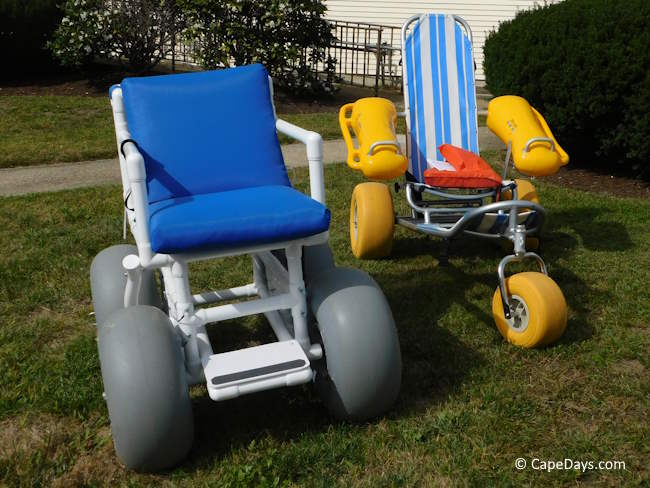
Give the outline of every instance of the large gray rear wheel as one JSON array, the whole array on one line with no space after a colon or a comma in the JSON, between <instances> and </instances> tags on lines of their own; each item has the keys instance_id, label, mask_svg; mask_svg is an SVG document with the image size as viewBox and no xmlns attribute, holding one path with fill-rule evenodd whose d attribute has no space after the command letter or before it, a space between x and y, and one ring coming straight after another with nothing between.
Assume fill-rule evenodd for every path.
<instances>
[{"instance_id":1,"label":"large gray rear wheel","mask_svg":"<svg viewBox=\"0 0 650 488\"><path fill-rule=\"evenodd\" d=\"M360 270L345 268L332 268L319 274L307 284L312 312L316 319L324 350L324 359L316 364L316 388L329 411L339 419L362 420L384 414L394 403L401 387L401 355L397 333L390 308L381 290L372 278Z\"/></svg>"},{"instance_id":2,"label":"large gray rear wheel","mask_svg":"<svg viewBox=\"0 0 650 488\"><path fill-rule=\"evenodd\" d=\"M170 467L181 461L187 454L193 442L193 418L181 344L168 317L159 309L149 306L135 306L116 310L98 325L98 345L101 368L113 439L117 456L128 468L140 471L156 471Z\"/></svg>"},{"instance_id":3,"label":"large gray rear wheel","mask_svg":"<svg viewBox=\"0 0 650 488\"><path fill-rule=\"evenodd\" d=\"M123 258L130 254L138 255L137 246L126 244L112 246L101 251L94 259L91 265L90 272L91 290L96 320L98 325L114 311L124 307L124 294L126 283L126 276L122 264ZM155 281L154 271L149 270L143 272L141 289L139 299L139 305L149 305L161 308L162 304Z\"/></svg>"}]
</instances>

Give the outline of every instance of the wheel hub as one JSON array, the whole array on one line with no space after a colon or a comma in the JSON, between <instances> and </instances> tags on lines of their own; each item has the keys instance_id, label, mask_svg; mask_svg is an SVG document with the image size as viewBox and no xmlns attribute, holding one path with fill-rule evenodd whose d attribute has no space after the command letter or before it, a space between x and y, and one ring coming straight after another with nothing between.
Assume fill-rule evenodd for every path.
<instances>
[{"instance_id":1,"label":"wheel hub","mask_svg":"<svg viewBox=\"0 0 650 488\"><path fill-rule=\"evenodd\" d=\"M525 331L529 323L529 311L526 303L519 295L512 295L510 299L510 305L511 319L506 319L510 328L519 333Z\"/></svg>"}]
</instances>

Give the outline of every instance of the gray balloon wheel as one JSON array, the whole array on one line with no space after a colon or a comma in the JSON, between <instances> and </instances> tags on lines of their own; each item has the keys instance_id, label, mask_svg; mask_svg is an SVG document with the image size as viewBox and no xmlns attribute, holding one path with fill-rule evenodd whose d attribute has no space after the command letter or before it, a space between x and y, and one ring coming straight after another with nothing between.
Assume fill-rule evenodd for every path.
<instances>
[{"instance_id":1,"label":"gray balloon wheel","mask_svg":"<svg viewBox=\"0 0 650 488\"><path fill-rule=\"evenodd\" d=\"M135 245L121 244L112 246L101 251L94 259L90 268L90 279L94 310L97 324L101 323L114 311L123 307L126 278L122 263L123 258L130 254L139 254ZM149 270L143 273L141 289L139 299L139 303L143 305L151 305L162 309L162 303L155 280L155 273Z\"/></svg>"},{"instance_id":2,"label":"gray balloon wheel","mask_svg":"<svg viewBox=\"0 0 650 488\"><path fill-rule=\"evenodd\" d=\"M98 326L98 346L102 375L116 454L127 467L139 471L156 471L174 466L186 456L193 442L193 416L181 345L180 341L168 317L159 309L149 306L135 306L116 310Z\"/></svg>"},{"instance_id":3,"label":"gray balloon wheel","mask_svg":"<svg viewBox=\"0 0 650 488\"><path fill-rule=\"evenodd\" d=\"M402 364L398 337L390 308L381 290L372 278L360 270L345 268L333 268L316 276L308 285L311 309L316 320L324 351L324 359L316 362L316 389L330 412L338 418L348 420L364 420L384 414L394 403L400 391Z\"/></svg>"}]
</instances>

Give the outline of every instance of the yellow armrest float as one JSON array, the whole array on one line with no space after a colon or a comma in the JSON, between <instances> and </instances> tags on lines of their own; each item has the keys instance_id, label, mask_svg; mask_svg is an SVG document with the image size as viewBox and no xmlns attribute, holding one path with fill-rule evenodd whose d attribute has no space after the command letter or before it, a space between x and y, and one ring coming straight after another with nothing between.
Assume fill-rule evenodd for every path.
<instances>
[{"instance_id":1,"label":"yellow armrest float","mask_svg":"<svg viewBox=\"0 0 650 488\"><path fill-rule=\"evenodd\" d=\"M407 158L402 152L396 136L395 129L397 114L393 103L383 98L369 97L360 99L355 102L344 105L339 111L339 121L348 152L347 165L353 169L361 170L367 178L380 180L396 178L404 173L408 166ZM356 139L357 145L353 141L353 134Z\"/></svg>"},{"instance_id":2,"label":"yellow armrest float","mask_svg":"<svg viewBox=\"0 0 650 488\"><path fill-rule=\"evenodd\" d=\"M568 154L561 148L541 114L536 110L522 97L508 95L495 98L490 101L488 108L487 126L507 145L512 142L512 157L516 168L522 173L532 176L545 176L553 174L558 171L560 167L566 165L569 160Z\"/></svg>"}]
</instances>

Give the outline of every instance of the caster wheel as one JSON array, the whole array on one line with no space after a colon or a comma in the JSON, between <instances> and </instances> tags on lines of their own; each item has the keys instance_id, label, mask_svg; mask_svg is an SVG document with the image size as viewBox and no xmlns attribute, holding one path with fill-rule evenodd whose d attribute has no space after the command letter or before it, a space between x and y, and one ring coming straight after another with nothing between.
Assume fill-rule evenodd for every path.
<instances>
[{"instance_id":1,"label":"caster wheel","mask_svg":"<svg viewBox=\"0 0 650 488\"><path fill-rule=\"evenodd\" d=\"M124 295L126 284L126 276L122 264L123 258L131 254L138 254L137 247L133 245L122 244L109 247L97 254L91 265L90 272L91 290L96 321L99 325L114 311L124 307ZM139 304L155 306L162 309L162 304L155 280L154 271L143 271Z\"/></svg>"},{"instance_id":2,"label":"caster wheel","mask_svg":"<svg viewBox=\"0 0 650 488\"><path fill-rule=\"evenodd\" d=\"M118 457L128 468L138 471L154 472L174 466L186 456L193 442L193 423L192 410L181 343L168 317L160 309L150 306L134 306L117 310L98 325L98 345L101 370L115 450Z\"/></svg>"},{"instance_id":3,"label":"caster wheel","mask_svg":"<svg viewBox=\"0 0 650 488\"><path fill-rule=\"evenodd\" d=\"M394 403L400 390L402 365L398 337L390 308L382 292L372 278L362 271L346 268L335 268L320 274L308 287L311 308L316 320L325 357L315 364L316 375L315 382L316 390L331 414L340 419L359 421L375 417L385 413Z\"/></svg>"},{"instance_id":4,"label":"caster wheel","mask_svg":"<svg viewBox=\"0 0 650 488\"><path fill-rule=\"evenodd\" d=\"M360 259L371 259L385 257L391 253L395 219L391 194L387 185L375 182L367 182L356 186L352 195L350 211L350 241L353 254Z\"/></svg>"},{"instance_id":5,"label":"caster wheel","mask_svg":"<svg viewBox=\"0 0 650 488\"><path fill-rule=\"evenodd\" d=\"M567 318L567 305L561 290L555 282L543 273L535 272L526 272L513 275L506 279L506 285L511 297L511 319L505 319L500 289L497 287L493 297L492 306L493 317L500 332L507 341L515 345L527 348L532 348L548 345L560 338L566 328Z\"/></svg>"}]
</instances>

